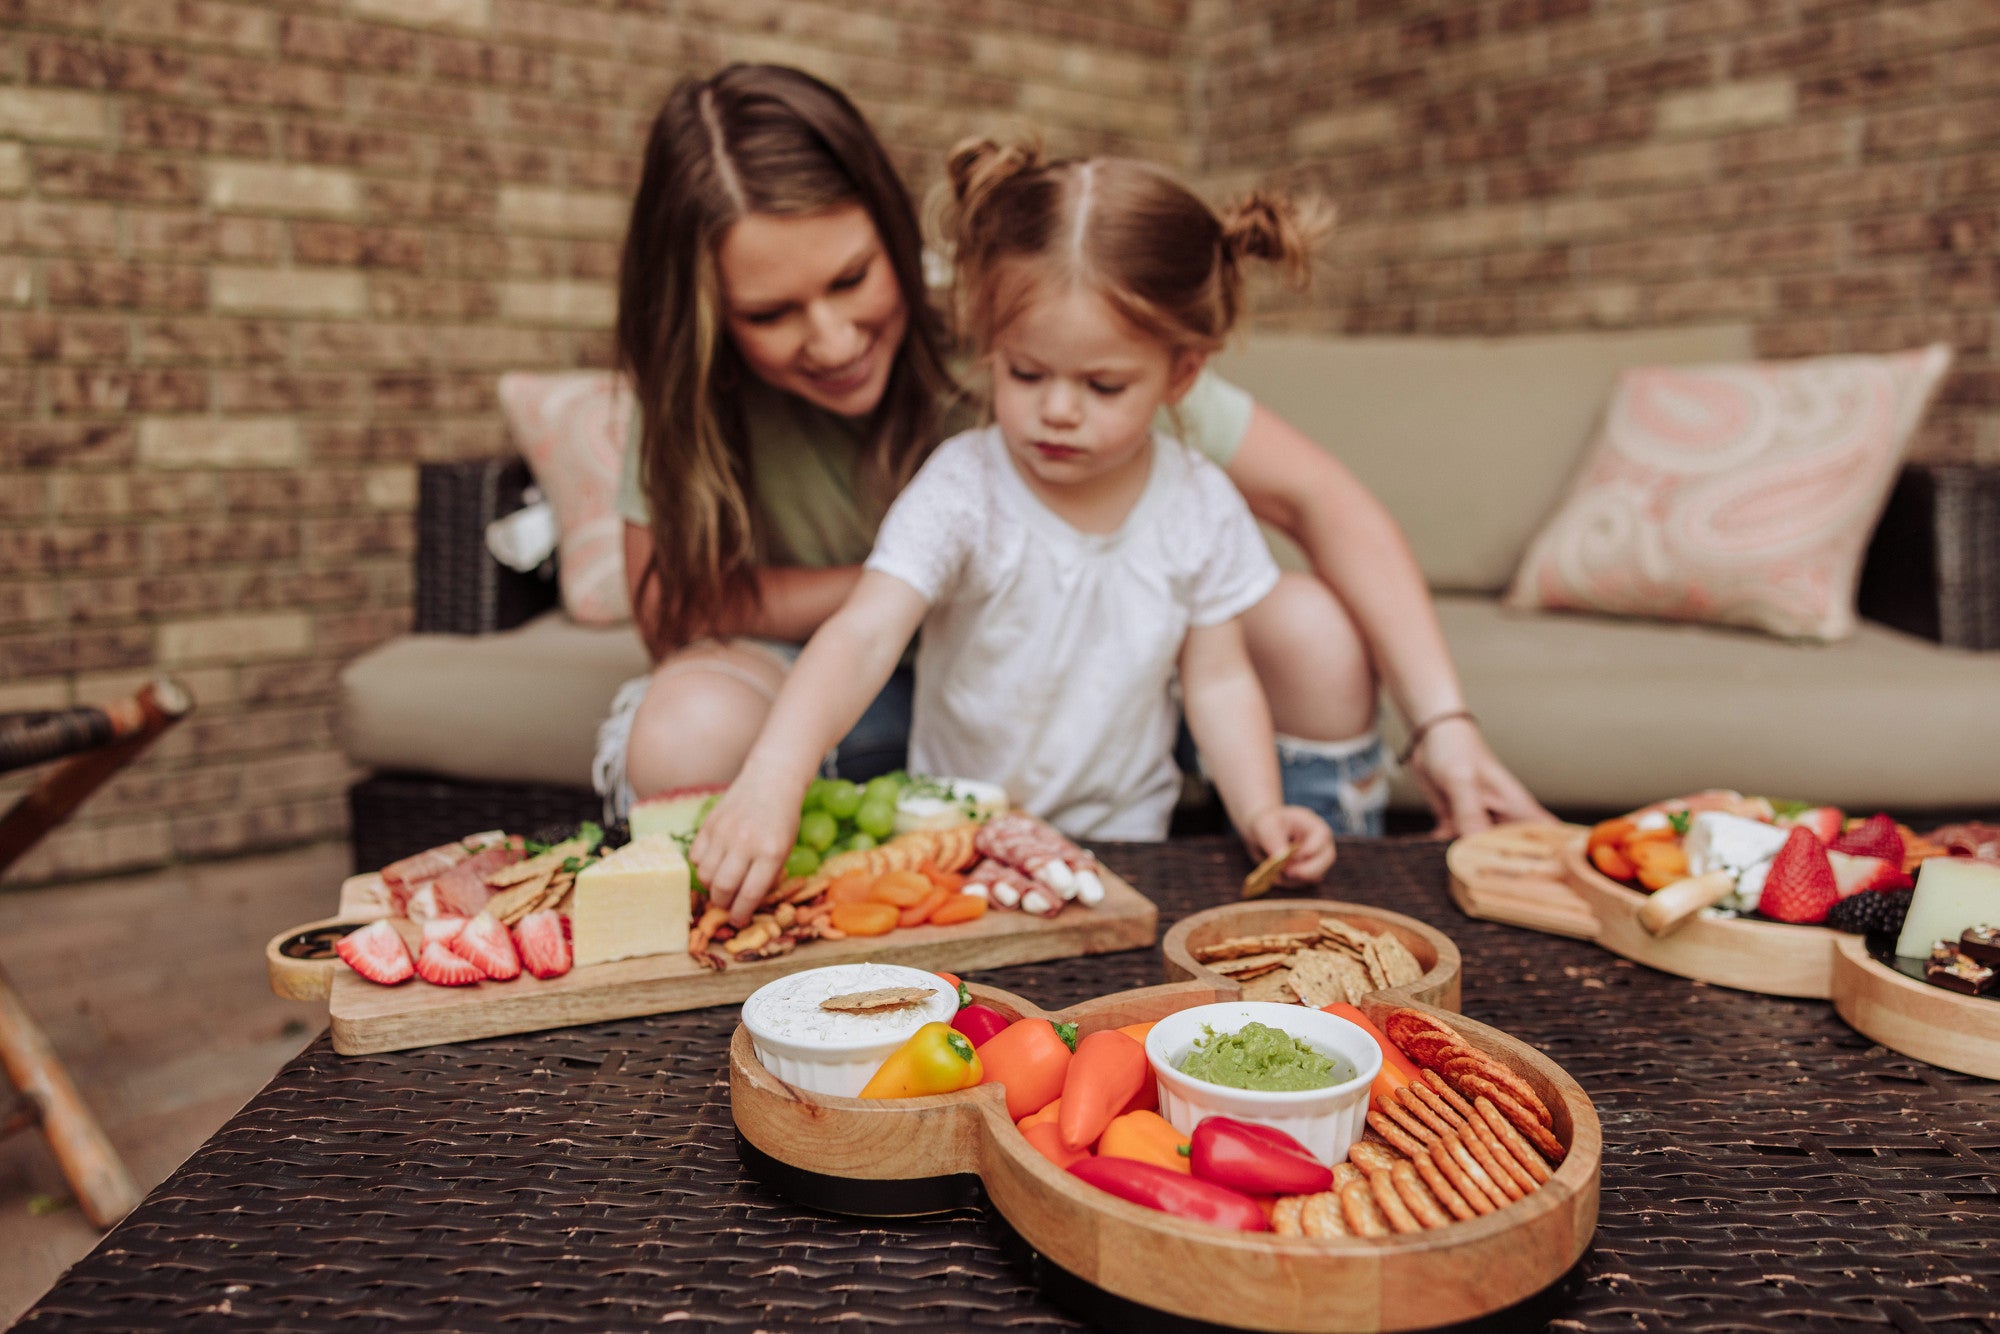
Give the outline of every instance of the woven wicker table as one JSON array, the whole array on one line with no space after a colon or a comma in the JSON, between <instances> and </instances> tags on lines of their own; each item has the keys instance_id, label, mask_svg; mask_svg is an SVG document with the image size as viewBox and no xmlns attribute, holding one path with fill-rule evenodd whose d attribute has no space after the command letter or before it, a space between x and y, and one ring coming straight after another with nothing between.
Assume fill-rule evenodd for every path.
<instances>
[{"instance_id":1,"label":"woven wicker table","mask_svg":"<svg viewBox=\"0 0 2000 1334\"><path fill-rule=\"evenodd\" d=\"M610 1330L683 1322L704 1328L1076 1329L1080 1323L1043 1292L1041 1270L982 1209L887 1225L812 1213L765 1193L740 1168L727 1101L726 1046L737 1017L733 1007L406 1053L341 1058L322 1039L303 1053L23 1317L22 1329L243 1328ZM1445 928L1465 953L1464 1011L1538 1044L1573 1073L1596 1101L1605 1131L1602 1216L1592 1250L1558 1285L1488 1323L1498 1329L1794 1329L1850 1324L1909 1330L2000 1328L2000 1089L1871 1047L1821 1003L1776 1000L1701 986L1635 966L1585 944L1465 919L1448 904L1441 844L1349 840L1324 894L1406 911ZM1232 842L1214 838L1107 850L1107 860L1161 904L1163 923L1230 898L1247 865ZM1053 1007L1162 979L1156 950L1012 968L979 977Z\"/></svg>"}]
</instances>

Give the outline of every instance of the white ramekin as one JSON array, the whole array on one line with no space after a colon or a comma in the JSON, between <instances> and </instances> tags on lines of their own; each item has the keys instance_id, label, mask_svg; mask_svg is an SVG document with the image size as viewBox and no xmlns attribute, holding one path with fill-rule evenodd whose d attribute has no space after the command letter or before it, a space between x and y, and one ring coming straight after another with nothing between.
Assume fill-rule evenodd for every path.
<instances>
[{"instance_id":1,"label":"white ramekin","mask_svg":"<svg viewBox=\"0 0 2000 1334\"><path fill-rule=\"evenodd\" d=\"M1341 1162L1364 1130L1371 1083L1380 1071L1382 1055L1371 1035L1351 1022L1306 1006L1261 1002L1235 1002L1198 1006L1172 1014L1155 1025L1145 1041L1148 1060L1157 1078L1161 1113L1183 1134L1191 1134L1196 1124L1210 1115L1222 1115L1275 1128L1291 1135L1328 1166ZM1293 1092L1259 1092L1226 1087L1188 1076L1177 1068L1208 1027L1219 1035L1235 1032L1253 1020L1286 1032L1326 1055L1344 1057L1357 1071L1355 1078L1328 1088Z\"/></svg>"},{"instance_id":2,"label":"white ramekin","mask_svg":"<svg viewBox=\"0 0 2000 1334\"><path fill-rule=\"evenodd\" d=\"M935 1021L950 1022L957 1009L957 994L950 984L936 974L898 965L852 964L829 966L786 975L758 989L743 1003L742 1020L761 1064L776 1077L805 1091L844 1097L858 1096L883 1061L923 1025ZM902 1012L897 1026L863 1042L817 1043L779 1036L759 1022L759 1002L775 988L822 984L824 997L887 986L932 987L936 993L930 1001Z\"/></svg>"}]
</instances>

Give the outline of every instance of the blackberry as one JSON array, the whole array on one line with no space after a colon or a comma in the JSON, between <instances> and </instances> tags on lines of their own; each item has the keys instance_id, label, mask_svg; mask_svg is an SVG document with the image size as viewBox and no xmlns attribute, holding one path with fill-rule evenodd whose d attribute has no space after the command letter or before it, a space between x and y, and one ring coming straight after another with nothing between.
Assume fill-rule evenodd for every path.
<instances>
[{"instance_id":1,"label":"blackberry","mask_svg":"<svg viewBox=\"0 0 2000 1334\"><path fill-rule=\"evenodd\" d=\"M1887 891L1866 891L1854 894L1840 901L1830 910L1825 925L1851 934L1892 934L1900 931L1914 894L1912 889Z\"/></svg>"},{"instance_id":2,"label":"blackberry","mask_svg":"<svg viewBox=\"0 0 2000 1334\"><path fill-rule=\"evenodd\" d=\"M629 821L623 819L604 826L604 836L601 846L608 851L623 847L631 841Z\"/></svg>"}]
</instances>

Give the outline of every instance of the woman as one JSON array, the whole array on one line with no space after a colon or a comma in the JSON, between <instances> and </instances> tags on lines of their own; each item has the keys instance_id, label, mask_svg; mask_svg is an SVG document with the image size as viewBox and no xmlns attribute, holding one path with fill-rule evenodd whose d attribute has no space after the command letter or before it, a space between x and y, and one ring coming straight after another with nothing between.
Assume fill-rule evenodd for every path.
<instances>
[{"instance_id":1,"label":"woman","mask_svg":"<svg viewBox=\"0 0 2000 1334\"><path fill-rule=\"evenodd\" d=\"M924 290L921 234L908 195L862 115L838 92L799 70L735 65L674 89L650 133L622 263L618 343L640 405L624 495L626 563L638 627L661 665L622 692L599 751L600 787L626 780L637 795L731 779L755 737L799 644L842 603L858 579L883 511L935 443L974 421L949 372L943 331ZM1314 575L1290 574L1244 618L1251 658L1271 698L1287 801L1317 809L1339 832L1377 833L1386 796L1385 757L1374 730L1378 675L1413 728L1408 760L1447 835L1474 832L1499 819L1548 817L1490 751L1468 711L1419 570L1395 521L1339 462L1235 387L1204 374L1178 410L1179 434L1222 466L1258 516L1292 536L1312 559ZM907 675L889 687L836 752L843 773L895 767L908 723Z\"/></svg>"}]
</instances>

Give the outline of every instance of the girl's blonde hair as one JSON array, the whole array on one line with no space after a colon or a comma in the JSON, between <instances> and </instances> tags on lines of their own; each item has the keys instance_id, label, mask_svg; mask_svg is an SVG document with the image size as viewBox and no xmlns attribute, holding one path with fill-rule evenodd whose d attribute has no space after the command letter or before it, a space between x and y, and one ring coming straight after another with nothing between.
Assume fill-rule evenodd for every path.
<instances>
[{"instance_id":1,"label":"girl's blonde hair","mask_svg":"<svg viewBox=\"0 0 2000 1334\"><path fill-rule=\"evenodd\" d=\"M652 554L639 591L657 585L659 617L651 648L662 653L712 630L729 609L755 603L764 542L740 402L749 371L725 330L715 252L728 229L747 214L804 215L854 203L865 209L878 232L908 313L908 325L877 411L870 481L885 502L914 472L938 436L940 415L957 391L944 357L944 332L923 281L921 232L915 210L884 149L859 111L837 90L800 70L768 65L732 65L707 78L684 80L672 90L651 127L623 251L616 331L620 361L634 383L640 420L640 477L650 519Z\"/></svg>"},{"instance_id":2,"label":"girl's blonde hair","mask_svg":"<svg viewBox=\"0 0 2000 1334\"><path fill-rule=\"evenodd\" d=\"M1221 347L1242 310L1242 264L1252 259L1278 263L1297 284L1308 279L1312 253L1331 226L1331 211L1322 203L1257 190L1218 212L1159 167L1125 158L1046 160L1037 144L974 139L955 147L946 166L949 195L939 225L953 248L961 331L981 349L988 349L1038 290L1051 283L1082 285L1099 293L1134 325L1177 351L1212 353Z\"/></svg>"}]
</instances>

